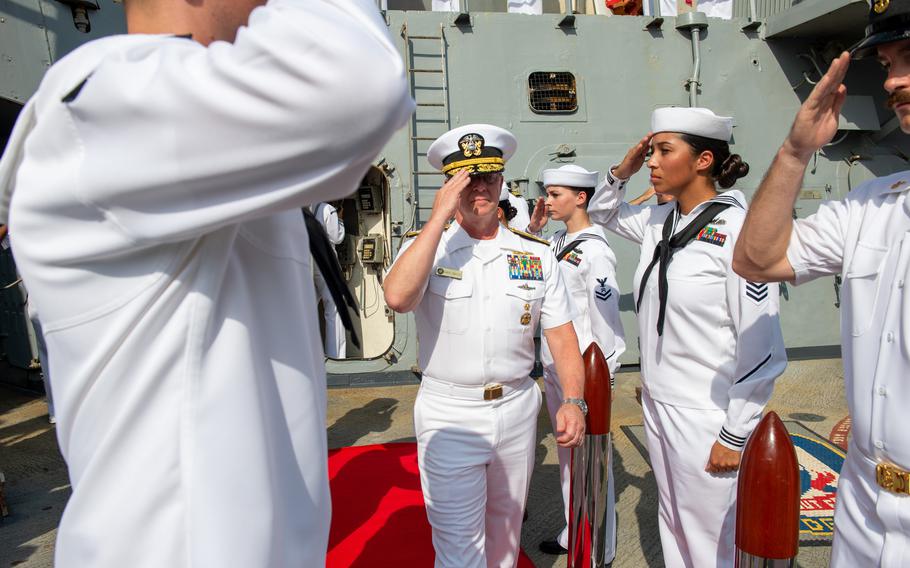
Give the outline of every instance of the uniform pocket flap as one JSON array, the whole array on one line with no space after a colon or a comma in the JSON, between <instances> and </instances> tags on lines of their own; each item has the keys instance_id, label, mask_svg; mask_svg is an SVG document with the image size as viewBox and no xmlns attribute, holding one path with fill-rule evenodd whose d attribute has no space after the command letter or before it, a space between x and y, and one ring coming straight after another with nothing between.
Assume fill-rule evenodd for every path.
<instances>
[{"instance_id":1,"label":"uniform pocket flap","mask_svg":"<svg viewBox=\"0 0 910 568\"><path fill-rule=\"evenodd\" d=\"M448 299L471 297L473 288L471 280L461 280L432 274L427 289L432 293Z\"/></svg>"},{"instance_id":2,"label":"uniform pocket flap","mask_svg":"<svg viewBox=\"0 0 910 568\"><path fill-rule=\"evenodd\" d=\"M876 246L869 245L862 243L858 243L849 267L846 274L846 278L866 278L875 276L881 272L888 249Z\"/></svg>"}]
</instances>

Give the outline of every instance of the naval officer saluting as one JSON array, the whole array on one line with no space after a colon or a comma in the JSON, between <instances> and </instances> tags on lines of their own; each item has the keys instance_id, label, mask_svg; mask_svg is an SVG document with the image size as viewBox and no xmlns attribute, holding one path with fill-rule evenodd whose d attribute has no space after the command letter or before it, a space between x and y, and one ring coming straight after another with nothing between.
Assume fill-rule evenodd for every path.
<instances>
[{"instance_id":1,"label":"naval officer saluting","mask_svg":"<svg viewBox=\"0 0 910 568\"><path fill-rule=\"evenodd\" d=\"M572 321L571 299L547 242L502 226L496 218L504 165L518 146L512 133L493 125L471 124L446 132L429 147L428 160L449 178L436 195L431 216L420 232L408 235L383 285L387 304L398 312L415 312L423 378L414 411L421 481L436 552L436 567L471 568L516 566L523 512L534 462L536 421L541 401L540 389L529 377L535 359L534 336L539 322L553 354L566 398L557 415L557 443L565 448L580 445L584 434L583 366ZM456 222L445 228L454 215Z\"/></svg>"},{"instance_id":2,"label":"naval officer saluting","mask_svg":"<svg viewBox=\"0 0 910 568\"><path fill-rule=\"evenodd\" d=\"M841 326L846 394L853 427L852 438L838 485L831 567L910 566L910 438L907 434L906 412L910 396L910 332L910 298L904 285L910 276L910 170L871 180L852 190L844 199L824 202L813 216L793 221L791 213L810 159L835 135L846 91L842 83L849 64L846 52L835 60L798 112L792 128L758 190L735 251L734 270L746 277L763 281L792 281L798 285L826 275L843 276ZM853 50L854 58L876 56L887 74L883 86L904 134L910 133L910 0L874 0L865 37Z\"/></svg>"}]
</instances>

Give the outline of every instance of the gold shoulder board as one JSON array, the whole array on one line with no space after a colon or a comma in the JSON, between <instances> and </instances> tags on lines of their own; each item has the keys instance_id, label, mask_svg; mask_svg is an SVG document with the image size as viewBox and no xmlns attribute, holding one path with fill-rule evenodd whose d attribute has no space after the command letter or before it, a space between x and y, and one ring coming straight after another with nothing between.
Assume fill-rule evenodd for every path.
<instances>
[{"instance_id":1,"label":"gold shoulder board","mask_svg":"<svg viewBox=\"0 0 910 568\"><path fill-rule=\"evenodd\" d=\"M422 230L414 230L408 232L404 234L404 238L413 238L419 235L421 231ZM451 224L452 223L446 223L444 227L444 230L448 230L450 228Z\"/></svg>"},{"instance_id":2,"label":"gold shoulder board","mask_svg":"<svg viewBox=\"0 0 910 568\"><path fill-rule=\"evenodd\" d=\"M532 234L519 230L510 227L509 230L514 233L523 238L529 240L543 244L548 246L551 244L546 240L542 239Z\"/></svg>"}]
</instances>

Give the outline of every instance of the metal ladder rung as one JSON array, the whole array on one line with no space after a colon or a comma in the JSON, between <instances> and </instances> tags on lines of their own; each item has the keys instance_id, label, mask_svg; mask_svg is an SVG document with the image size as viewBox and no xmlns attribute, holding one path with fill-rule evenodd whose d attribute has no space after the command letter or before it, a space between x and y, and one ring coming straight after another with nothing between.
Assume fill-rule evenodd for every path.
<instances>
[{"instance_id":1,"label":"metal ladder rung","mask_svg":"<svg viewBox=\"0 0 910 568\"><path fill-rule=\"evenodd\" d=\"M436 140L437 136L416 136L420 130L423 135L426 131L434 132L438 129L447 130L451 127L451 118L449 114L449 92L447 72L448 60L444 25L440 24L438 35L408 35L406 24L402 29L402 36L405 41L405 58L410 87L416 99L417 90L431 90L440 92L442 102L419 102L415 105L420 109L440 108L443 112L424 110L426 114L437 117L441 114L441 118L424 118L416 111L411 118L409 163L412 179L412 190L416 194L425 190L436 191L438 180L432 179L423 179L423 176L443 177L442 171L434 170L420 170L421 166L426 166L426 151L420 151L421 142L430 142ZM440 75L440 80L426 80L425 83L441 83L441 85L416 85L418 73ZM439 41L439 53L426 53L429 43L420 44L417 40ZM423 67L410 68L410 65L420 63L433 66L438 58L440 67L435 69ZM427 98L440 100L440 97L431 95ZM419 53L415 52L415 45L420 45Z\"/></svg>"}]
</instances>

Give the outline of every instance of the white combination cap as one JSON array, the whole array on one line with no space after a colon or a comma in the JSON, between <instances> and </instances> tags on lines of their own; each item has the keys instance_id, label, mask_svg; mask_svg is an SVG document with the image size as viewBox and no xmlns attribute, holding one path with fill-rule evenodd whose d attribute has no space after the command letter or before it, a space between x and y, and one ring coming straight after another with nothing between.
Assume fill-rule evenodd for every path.
<instances>
[{"instance_id":1,"label":"white combination cap","mask_svg":"<svg viewBox=\"0 0 910 568\"><path fill-rule=\"evenodd\" d=\"M453 175L459 171L466 170L471 174L503 172L505 163L513 156L517 148L517 140L511 132L500 127L487 124L470 124L453 129L440 136L430 146L427 152L428 161L435 168L448 175Z\"/></svg>"},{"instance_id":2,"label":"white combination cap","mask_svg":"<svg viewBox=\"0 0 910 568\"><path fill-rule=\"evenodd\" d=\"M729 142L732 136L733 126L733 117L718 116L711 110L704 108L672 107L654 109L651 119L651 132L655 134L662 132L673 132L689 134Z\"/></svg>"},{"instance_id":3,"label":"white combination cap","mask_svg":"<svg viewBox=\"0 0 910 568\"><path fill-rule=\"evenodd\" d=\"M542 175L542 179L544 187L553 186L558 186L578 188L593 188L597 186L598 171L589 171L577 165L565 165L559 168L543 170Z\"/></svg>"}]
</instances>

